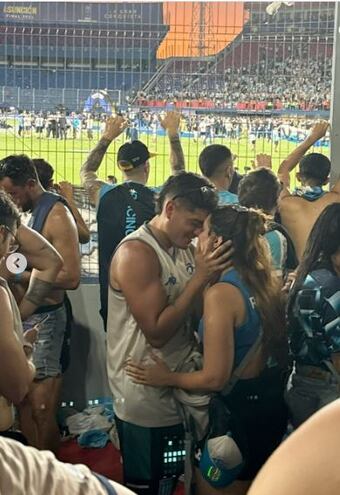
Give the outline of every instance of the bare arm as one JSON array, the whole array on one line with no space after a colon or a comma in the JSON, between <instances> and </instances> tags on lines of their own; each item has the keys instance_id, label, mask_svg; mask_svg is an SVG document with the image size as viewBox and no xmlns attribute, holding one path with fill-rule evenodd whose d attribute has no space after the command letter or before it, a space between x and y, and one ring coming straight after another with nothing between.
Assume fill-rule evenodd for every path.
<instances>
[{"instance_id":1,"label":"bare arm","mask_svg":"<svg viewBox=\"0 0 340 495\"><path fill-rule=\"evenodd\" d=\"M77 227L79 241L81 244L85 244L89 242L90 238L90 232L86 224L79 211L74 199L73 190L72 184L65 181L63 181L58 184L58 191L67 201L73 215L75 219Z\"/></svg>"},{"instance_id":2,"label":"bare arm","mask_svg":"<svg viewBox=\"0 0 340 495\"><path fill-rule=\"evenodd\" d=\"M26 257L28 265L32 268L31 272L25 271L20 278L20 282L23 286L25 293L19 304L19 308L23 321L27 318L41 305L52 289L58 273L63 265L63 261L61 257L51 244L43 237L38 233L22 224L17 231L17 238L20 244L19 252ZM3 263L2 266L2 273L11 284L15 281L14 275L9 272Z\"/></svg>"},{"instance_id":3,"label":"bare arm","mask_svg":"<svg viewBox=\"0 0 340 495\"><path fill-rule=\"evenodd\" d=\"M156 366L136 366L130 363L126 371L136 382L157 386L169 386L188 390L211 391L218 391L223 389L231 376L234 358L234 332L237 308L240 308L240 294L236 288L228 284L218 284L213 286L206 291L204 299L204 362L202 370L188 373L171 372L161 360L153 355L153 359L157 362Z\"/></svg>"},{"instance_id":4,"label":"bare arm","mask_svg":"<svg viewBox=\"0 0 340 495\"><path fill-rule=\"evenodd\" d=\"M25 255L29 266L33 269L30 275L28 288L24 296L19 305L19 309L23 320L27 318L40 306L51 291L58 274L63 264L63 259L52 245L43 237L38 233L24 226L20 226L18 230L17 236L20 243L20 252Z\"/></svg>"},{"instance_id":5,"label":"bare arm","mask_svg":"<svg viewBox=\"0 0 340 495\"><path fill-rule=\"evenodd\" d=\"M169 376L169 386L186 389L193 390L218 391L223 389L229 380L232 371L234 358L234 345L235 309L239 300L237 289L227 284L216 284L207 290L204 300L204 362L202 370L190 373L171 373Z\"/></svg>"},{"instance_id":6,"label":"bare arm","mask_svg":"<svg viewBox=\"0 0 340 495\"><path fill-rule=\"evenodd\" d=\"M319 495L323 493L329 495L339 495L339 481L338 460L340 421L340 401L336 400L323 408L311 417L283 442L272 455L256 477L248 493L250 495L308 495Z\"/></svg>"},{"instance_id":7,"label":"bare arm","mask_svg":"<svg viewBox=\"0 0 340 495\"><path fill-rule=\"evenodd\" d=\"M160 279L160 265L156 254L151 247L138 241L129 241L120 248L111 266L110 280L116 280L125 297L133 315L149 343L155 347L161 347L167 343L177 331L184 319L187 315L196 296L204 287L204 281L192 278L182 293L173 304L168 305L166 293Z\"/></svg>"},{"instance_id":8,"label":"bare arm","mask_svg":"<svg viewBox=\"0 0 340 495\"><path fill-rule=\"evenodd\" d=\"M107 183L98 179L97 172L105 154L111 142L121 134L127 126L127 122L121 115L116 117L108 117L105 130L97 145L90 153L81 168L80 173L81 181L82 185L88 193L91 204L97 205L99 197L100 188Z\"/></svg>"},{"instance_id":9,"label":"bare arm","mask_svg":"<svg viewBox=\"0 0 340 495\"><path fill-rule=\"evenodd\" d=\"M325 136L325 135L330 124L326 121L321 121L316 123L307 137L300 145L296 147L280 165L278 171L278 177L283 184L284 188L282 195L289 195L290 179L290 173L296 166L303 157L308 150L320 139Z\"/></svg>"},{"instance_id":10,"label":"bare arm","mask_svg":"<svg viewBox=\"0 0 340 495\"><path fill-rule=\"evenodd\" d=\"M58 202L53 208L48 217L46 225L46 236L62 258L64 262L62 268L59 272L53 286L54 289L74 290L78 287L80 279L80 257L78 243L78 235L76 225L74 219L66 206Z\"/></svg>"},{"instance_id":11,"label":"bare arm","mask_svg":"<svg viewBox=\"0 0 340 495\"><path fill-rule=\"evenodd\" d=\"M166 114L164 119L159 118L160 122L162 126L167 132L169 140L170 146L170 159L171 171L172 175L176 175L180 172L185 170L185 162L184 155L180 139L179 131L181 115L177 112L171 111Z\"/></svg>"},{"instance_id":12,"label":"bare arm","mask_svg":"<svg viewBox=\"0 0 340 495\"><path fill-rule=\"evenodd\" d=\"M121 246L111 264L110 275L110 282L113 286L117 282L125 297L133 315L149 343L155 347L162 347L170 340L191 310L196 297L201 293L213 275L226 265L226 260L230 258L230 252L225 253L226 245L222 246L212 253L206 253L196 260L196 271L181 294L172 304L168 304L166 293L160 279L160 265L156 254L151 247L138 241L130 241Z\"/></svg>"},{"instance_id":13,"label":"bare arm","mask_svg":"<svg viewBox=\"0 0 340 495\"><path fill-rule=\"evenodd\" d=\"M27 360L22 345L14 332L14 324L9 297L5 289L0 286L0 303L1 311L0 330L1 334L0 343L1 365L0 382L0 394L15 404L19 404L28 392L29 388L34 376L34 369Z\"/></svg>"}]
</instances>

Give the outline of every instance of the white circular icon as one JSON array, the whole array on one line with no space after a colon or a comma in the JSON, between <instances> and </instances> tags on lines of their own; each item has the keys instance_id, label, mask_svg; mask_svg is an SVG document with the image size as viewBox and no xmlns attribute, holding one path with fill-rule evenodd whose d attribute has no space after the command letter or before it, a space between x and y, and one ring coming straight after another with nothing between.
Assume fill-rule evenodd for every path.
<instances>
[{"instance_id":1,"label":"white circular icon","mask_svg":"<svg viewBox=\"0 0 340 495\"><path fill-rule=\"evenodd\" d=\"M13 253L8 256L6 260L6 264L7 268L11 273L15 274L19 274L24 272L27 266L27 260L25 256L20 253Z\"/></svg>"}]
</instances>

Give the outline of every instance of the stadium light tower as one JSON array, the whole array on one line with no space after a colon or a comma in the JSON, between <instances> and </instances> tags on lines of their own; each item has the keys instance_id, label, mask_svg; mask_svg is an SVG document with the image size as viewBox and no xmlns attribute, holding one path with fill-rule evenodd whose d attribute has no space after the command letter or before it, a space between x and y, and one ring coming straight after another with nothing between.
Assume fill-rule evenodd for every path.
<instances>
[{"instance_id":1,"label":"stadium light tower","mask_svg":"<svg viewBox=\"0 0 340 495\"><path fill-rule=\"evenodd\" d=\"M191 49L190 51L192 55L198 51L198 57L202 58L207 56L207 50L210 46L209 41L211 38L212 15L212 11L213 5L208 2L194 2L193 8L192 29Z\"/></svg>"}]
</instances>

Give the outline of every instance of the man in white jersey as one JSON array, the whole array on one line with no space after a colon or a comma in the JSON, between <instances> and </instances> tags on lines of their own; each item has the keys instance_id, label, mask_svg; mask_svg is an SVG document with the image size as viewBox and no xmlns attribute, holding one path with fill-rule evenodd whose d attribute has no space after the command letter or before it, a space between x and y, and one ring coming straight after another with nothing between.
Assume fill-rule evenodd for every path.
<instances>
[{"instance_id":1,"label":"man in white jersey","mask_svg":"<svg viewBox=\"0 0 340 495\"><path fill-rule=\"evenodd\" d=\"M201 232L205 218L216 208L218 200L217 193L206 179L195 174L183 172L168 179L160 192L156 205L156 216L122 241L112 259L109 277L107 362L109 382L115 401L115 411L123 461L124 483L140 495L160 495L173 493L178 475L183 471L184 446L182 421L171 389L147 387L135 384L127 375L125 369L128 360L146 363L152 360L151 353L155 353L165 361L172 370L181 369L196 349L192 318L204 289L222 269L230 264L229 242L214 251L209 243L205 246L199 245L195 254L191 242Z\"/></svg>"}]
</instances>

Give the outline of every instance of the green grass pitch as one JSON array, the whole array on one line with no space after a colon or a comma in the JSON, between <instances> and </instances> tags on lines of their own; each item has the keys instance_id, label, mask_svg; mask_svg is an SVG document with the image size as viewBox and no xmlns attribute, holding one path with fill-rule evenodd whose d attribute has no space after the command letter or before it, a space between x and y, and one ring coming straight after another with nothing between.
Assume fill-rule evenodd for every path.
<instances>
[{"instance_id":1,"label":"green grass pitch","mask_svg":"<svg viewBox=\"0 0 340 495\"><path fill-rule=\"evenodd\" d=\"M11 130L1 130L0 139L0 148L1 158L11 154L25 153L33 158L45 158L55 168L55 181L67 180L76 185L80 185L79 171L89 152L95 146L100 136L96 133L92 141L87 140L86 132L82 132L78 139L57 140L52 138L38 138L36 134L29 132L24 137L20 137ZM251 162L258 153L266 153L271 155L273 160L273 168L275 172L281 162L297 145L287 141L281 141L276 152L272 143L264 139L257 139L255 151L245 136L239 140L215 138L213 142L227 145L237 157L235 162L242 174L245 166L251 166ZM157 157L150 159L151 167L149 186L161 185L166 179L170 173L169 154L169 144L167 137L157 136L155 141L152 135L140 134L139 138L149 147L150 151L157 152ZM114 175L121 181L121 174L116 164L116 152L118 148L125 140L125 136L120 136L110 147L99 170L99 177L105 180L108 175ZM195 143L192 138L181 138L185 156L187 170L198 172L198 155L205 146L201 139ZM329 147L319 147L314 150L329 155Z\"/></svg>"}]
</instances>

